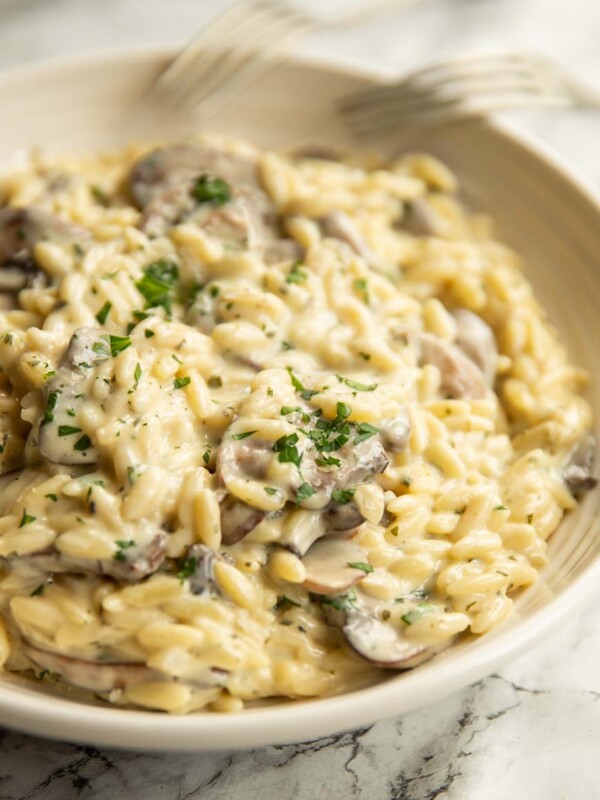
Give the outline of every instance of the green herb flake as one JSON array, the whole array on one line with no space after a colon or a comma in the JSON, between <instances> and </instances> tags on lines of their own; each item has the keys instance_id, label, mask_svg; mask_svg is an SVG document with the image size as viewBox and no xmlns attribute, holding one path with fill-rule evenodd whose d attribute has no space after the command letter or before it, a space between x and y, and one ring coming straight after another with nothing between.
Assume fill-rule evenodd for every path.
<instances>
[{"instance_id":1,"label":"green herb flake","mask_svg":"<svg viewBox=\"0 0 600 800\"><path fill-rule=\"evenodd\" d=\"M126 561L126 556L125 551L130 548L135 547L135 540L116 540L115 543L117 547L117 550L114 555L114 559L122 562Z\"/></svg>"},{"instance_id":2,"label":"green herb flake","mask_svg":"<svg viewBox=\"0 0 600 800\"><path fill-rule=\"evenodd\" d=\"M301 608L302 604L292 599L285 595L280 595L277 599L275 606L275 610L285 610L286 607L293 606Z\"/></svg>"},{"instance_id":3,"label":"green herb flake","mask_svg":"<svg viewBox=\"0 0 600 800\"><path fill-rule=\"evenodd\" d=\"M91 440L88 436L84 434L74 445L74 450L81 452L85 451L90 448L91 444Z\"/></svg>"},{"instance_id":4,"label":"green herb flake","mask_svg":"<svg viewBox=\"0 0 600 800\"><path fill-rule=\"evenodd\" d=\"M251 430L253 431L241 432L243 433L234 434L232 435L232 439L239 441L247 438L251 436L257 432L257 430Z\"/></svg>"},{"instance_id":5,"label":"green herb flake","mask_svg":"<svg viewBox=\"0 0 600 800\"><path fill-rule=\"evenodd\" d=\"M299 268L303 265L303 262L298 260L294 264L285 279L286 283L294 283L296 284L305 282L307 280L308 276L307 272Z\"/></svg>"},{"instance_id":6,"label":"green herb flake","mask_svg":"<svg viewBox=\"0 0 600 800\"><path fill-rule=\"evenodd\" d=\"M315 459L315 463L319 466L323 467L330 466L341 467L341 460L331 456L323 456L323 457Z\"/></svg>"},{"instance_id":7,"label":"green herb flake","mask_svg":"<svg viewBox=\"0 0 600 800\"><path fill-rule=\"evenodd\" d=\"M271 496L276 495L278 492L277 488L269 486L265 487L264 488L265 493Z\"/></svg>"},{"instance_id":8,"label":"green herb flake","mask_svg":"<svg viewBox=\"0 0 600 800\"><path fill-rule=\"evenodd\" d=\"M293 434L285 435L279 438L273 446L273 450L278 453L278 461L282 463L292 463L298 467L300 466L301 456L296 446L298 439L298 435L294 433Z\"/></svg>"},{"instance_id":9,"label":"green herb flake","mask_svg":"<svg viewBox=\"0 0 600 800\"><path fill-rule=\"evenodd\" d=\"M208 380L207 383L210 388L221 388L223 385L223 381L221 377L217 375L211 375Z\"/></svg>"},{"instance_id":10,"label":"green herb flake","mask_svg":"<svg viewBox=\"0 0 600 800\"><path fill-rule=\"evenodd\" d=\"M138 388L139 381L143 374L141 366L139 362L138 362L134 371L134 381L135 379L134 389Z\"/></svg>"},{"instance_id":11,"label":"green herb flake","mask_svg":"<svg viewBox=\"0 0 600 800\"><path fill-rule=\"evenodd\" d=\"M191 556L184 559L180 562L180 568L176 573L176 577L182 581L192 576L196 570L197 566L197 560L195 556Z\"/></svg>"},{"instance_id":12,"label":"green herb flake","mask_svg":"<svg viewBox=\"0 0 600 800\"><path fill-rule=\"evenodd\" d=\"M212 450L212 448L208 447L204 452L202 456L202 458L205 464L208 465L210 461Z\"/></svg>"},{"instance_id":13,"label":"green herb flake","mask_svg":"<svg viewBox=\"0 0 600 800\"><path fill-rule=\"evenodd\" d=\"M36 517L31 515L27 514L25 509L24 508L23 513L19 524L19 528L21 528L28 524L33 523L36 519Z\"/></svg>"},{"instance_id":14,"label":"green herb flake","mask_svg":"<svg viewBox=\"0 0 600 800\"><path fill-rule=\"evenodd\" d=\"M373 391L377 388L378 384L365 384L358 382L346 377L336 374L336 377L340 383L344 383L346 385L350 388L357 391L368 392Z\"/></svg>"},{"instance_id":15,"label":"green herb flake","mask_svg":"<svg viewBox=\"0 0 600 800\"><path fill-rule=\"evenodd\" d=\"M287 367L291 382L295 390L300 393L304 400L309 400L315 395L319 393L316 391L306 389L299 379L295 376L291 367Z\"/></svg>"},{"instance_id":16,"label":"green herb flake","mask_svg":"<svg viewBox=\"0 0 600 800\"><path fill-rule=\"evenodd\" d=\"M306 423L310 422L310 415L305 412L301 407L297 406L294 407L290 406L282 406L280 410L280 415L285 416L296 412L300 414L303 422Z\"/></svg>"},{"instance_id":17,"label":"green herb flake","mask_svg":"<svg viewBox=\"0 0 600 800\"><path fill-rule=\"evenodd\" d=\"M297 490L295 504L300 504L304 500L314 495L315 491L312 486L304 481Z\"/></svg>"},{"instance_id":18,"label":"green herb flake","mask_svg":"<svg viewBox=\"0 0 600 800\"><path fill-rule=\"evenodd\" d=\"M356 490L353 487L348 489L337 489L332 492L332 499L339 504L342 505L348 504L353 498Z\"/></svg>"},{"instance_id":19,"label":"green herb flake","mask_svg":"<svg viewBox=\"0 0 600 800\"><path fill-rule=\"evenodd\" d=\"M54 420L54 416L53 412L56 408L60 394L60 391L54 391L49 393L47 402L42 422L42 426L48 424Z\"/></svg>"},{"instance_id":20,"label":"green herb flake","mask_svg":"<svg viewBox=\"0 0 600 800\"><path fill-rule=\"evenodd\" d=\"M58 499L57 495L53 493L50 493L45 495L45 497L49 499L53 502L57 502L59 500Z\"/></svg>"},{"instance_id":21,"label":"green herb flake","mask_svg":"<svg viewBox=\"0 0 600 800\"><path fill-rule=\"evenodd\" d=\"M347 566L353 569L361 570L366 574L372 573L374 570L373 566L366 562L347 562Z\"/></svg>"},{"instance_id":22,"label":"green herb flake","mask_svg":"<svg viewBox=\"0 0 600 800\"><path fill-rule=\"evenodd\" d=\"M146 328L144 332L145 338L149 339L155 336L155 332L151 329Z\"/></svg>"},{"instance_id":23,"label":"green herb flake","mask_svg":"<svg viewBox=\"0 0 600 800\"><path fill-rule=\"evenodd\" d=\"M527 513L527 523L531 525L533 521L533 517L534 517L533 513L529 513L528 515Z\"/></svg>"},{"instance_id":24,"label":"green herb flake","mask_svg":"<svg viewBox=\"0 0 600 800\"><path fill-rule=\"evenodd\" d=\"M356 426L358 433L353 440L354 444L358 444L368 439L378 433L379 429L372 425L368 423L358 423Z\"/></svg>"},{"instance_id":25,"label":"green herb flake","mask_svg":"<svg viewBox=\"0 0 600 800\"><path fill-rule=\"evenodd\" d=\"M175 389L180 389L190 384L191 380L190 376L184 376L186 377L181 377L174 379L173 384Z\"/></svg>"},{"instance_id":26,"label":"green herb flake","mask_svg":"<svg viewBox=\"0 0 600 800\"><path fill-rule=\"evenodd\" d=\"M179 275L178 267L173 261L167 258L163 258L144 267L144 277L137 281L135 285L146 301L145 309L156 307L163 307L167 314L171 315L174 287Z\"/></svg>"},{"instance_id":27,"label":"green herb flake","mask_svg":"<svg viewBox=\"0 0 600 800\"><path fill-rule=\"evenodd\" d=\"M356 608L356 604L357 596L355 590L351 590L345 594L333 595L321 595L321 603L324 605L328 605L339 611L348 611Z\"/></svg>"},{"instance_id":28,"label":"green herb flake","mask_svg":"<svg viewBox=\"0 0 600 800\"><path fill-rule=\"evenodd\" d=\"M504 511L508 510L508 507L506 505L502 504L499 505L495 507L494 506L494 510L499 511Z\"/></svg>"},{"instance_id":29,"label":"green herb flake","mask_svg":"<svg viewBox=\"0 0 600 800\"><path fill-rule=\"evenodd\" d=\"M371 358L371 354L364 352L360 351L359 354L360 357L364 359L362 360L369 361Z\"/></svg>"},{"instance_id":30,"label":"green herb flake","mask_svg":"<svg viewBox=\"0 0 600 800\"><path fill-rule=\"evenodd\" d=\"M207 174L201 174L195 181L191 191L192 197L200 203L210 202L217 206L221 206L231 201L231 189L227 182L221 178Z\"/></svg>"},{"instance_id":31,"label":"green herb flake","mask_svg":"<svg viewBox=\"0 0 600 800\"><path fill-rule=\"evenodd\" d=\"M96 315L97 321L101 324L105 323L109 315L112 308L112 302L107 301Z\"/></svg>"},{"instance_id":32,"label":"green herb flake","mask_svg":"<svg viewBox=\"0 0 600 800\"><path fill-rule=\"evenodd\" d=\"M58 433L59 437L69 436L81 432L82 428L66 425L60 425L58 428Z\"/></svg>"},{"instance_id":33,"label":"green herb flake","mask_svg":"<svg viewBox=\"0 0 600 800\"><path fill-rule=\"evenodd\" d=\"M108 337L102 337L107 339L112 357L116 357L120 353L131 346L132 342L130 336L119 336L110 334Z\"/></svg>"},{"instance_id":34,"label":"green herb flake","mask_svg":"<svg viewBox=\"0 0 600 800\"><path fill-rule=\"evenodd\" d=\"M418 621L424 615L435 611L435 608L430 604L422 601L416 608L411 610L401 617L402 621L407 625L411 625Z\"/></svg>"},{"instance_id":35,"label":"green herb flake","mask_svg":"<svg viewBox=\"0 0 600 800\"><path fill-rule=\"evenodd\" d=\"M40 596L44 593L45 585L46 584L40 584L31 592L30 596L33 597Z\"/></svg>"}]
</instances>

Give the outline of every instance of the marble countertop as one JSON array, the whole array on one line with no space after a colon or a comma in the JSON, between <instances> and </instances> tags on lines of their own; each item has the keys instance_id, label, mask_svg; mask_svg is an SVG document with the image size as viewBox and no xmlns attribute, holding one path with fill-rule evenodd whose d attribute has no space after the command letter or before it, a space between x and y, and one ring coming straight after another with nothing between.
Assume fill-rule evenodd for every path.
<instances>
[{"instance_id":1,"label":"marble countertop","mask_svg":"<svg viewBox=\"0 0 600 800\"><path fill-rule=\"evenodd\" d=\"M581 609L554 636L497 674L429 708L361 730L305 744L214 755L128 753L56 743L0 729L0 800L69 800L74 797L105 800L239 800L257 797L263 800L436 800L592 800L600 795L597 761L600 741L600 616L594 604ZM363 29L317 35L301 46L306 52L362 61L375 61L400 71L441 55L489 46L512 47L551 54L600 88L600 6L596 0L569 0L567 21L563 0L423 0L415 6L368 23ZM129 44L181 42L226 4L220 0L45 0L0 0L0 68L71 52ZM600 189L600 161L597 156L600 115L530 113L517 115L516 121L562 154L577 170Z\"/></svg>"}]
</instances>

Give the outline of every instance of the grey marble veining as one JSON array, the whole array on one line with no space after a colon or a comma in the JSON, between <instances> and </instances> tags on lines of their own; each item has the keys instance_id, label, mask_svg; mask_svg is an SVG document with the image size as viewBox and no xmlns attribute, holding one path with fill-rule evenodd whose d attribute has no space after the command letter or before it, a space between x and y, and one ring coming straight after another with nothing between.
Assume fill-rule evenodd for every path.
<instances>
[{"instance_id":1,"label":"grey marble veining","mask_svg":"<svg viewBox=\"0 0 600 800\"><path fill-rule=\"evenodd\" d=\"M594 800L600 796L600 632L599 595L542 644L489 678L429 708L361 730L304 744L217 755L149 754L104 750L46 741L0 729L0 800L125 800L356 800ZM490 46L516 47L552 54L600 87L600 3L596 0L422 0L415 7L372 22L359 31L319 34L303 44L305 52L383 64L402 71L439 55ZM0 68L71 52L146 42L183 42L191 32L227 4L218 0L19 0L0 0ZM600 188L599 115L518 114L516 121L560 152L581 174Z\"/></svg>"}]
</instances>

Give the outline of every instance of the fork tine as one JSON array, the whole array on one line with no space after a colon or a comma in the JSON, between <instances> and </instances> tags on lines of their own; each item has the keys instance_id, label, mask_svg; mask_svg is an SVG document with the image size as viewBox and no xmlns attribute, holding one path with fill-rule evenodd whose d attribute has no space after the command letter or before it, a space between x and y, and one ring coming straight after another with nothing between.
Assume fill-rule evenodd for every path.
<instances>
[{"instance_id":1,"label":"fork tine","mask_svg":"<svg viewBox=\"0 0 600 800\"><path fill-rule=\"evenodd\" d=\"M572 78L566 70L542 57L502 52L482 56L470 55L448 60L414 71L397 84L373 87L339 101L338 110L354 130L362 135L387 130L401 123L429 122L464 116L484 115L503 108L522 106L527 104L600 106L600 98Z\"/></svg>"},{"instance_id":2,"label":"fork tine","mask_svg":"<svg viewBox=\"0 0 600 800\"><path fill-rule=\"evenodd\" d=\"M294 20L285 19L269 20L269 23L258 23L243 38L228 46L221 42L208 56L208 60L202 72L196 71L190 77L187 95L187 106L193 107L199 104L209 95L216 92L228 82L235 78L239 83L240 79L247 80L250 74L246 71L252 64L256 72L269 66L269 56L279 53L306 29Z\"/></svg>"},{"instance_id":3,"label":"fork tine","mask_svg":"<svg viewBox=\"0 0 600 800\"><path fill-rule=\"evenodd\" d=\"M407 93L407 101L405 105L398 104L393 108L380 107L379 113L367 115L352 114L346 118L353 130L361 135L387 131L401 124L413 124L417 123L430 124L444 120L487 115L502 109L535 105L558 106L576 105L574 97L566 92L543 90L526 90L504 87L499 92L489 91L477 94L448 97L433 95L425 97L415 93L409 98Z\"/></svg>"},{"instance_id":4,"label":"fork tine","mask_svg":"<svg viewBox=\"0 0 600 800\"><path fill-rule=\"evenodd\" d=\"M181 107L193 108L212 92L216 91L225 84L242 65L248 65L255 58L262 58L266 54L280 49L310 27L309 18L296 10L272 0L252 0L247 3L239 4L228 10L191 42L178 59L160 75L155 85L160 91Z\"/></svg>"},{"instance_id":5,"label":"fork tine","mask_svg":"<svg viewBox=\"0 0 600 800\"><path fill-rule=\"evenodd\" d=\"M340 104L341 108L350 110L372 103L388 102L399 90L412 89L420 91L430 87L436 91L443 86L465 79L471 76L479 78L497 74L534 75L533 63L511 54L504 55L454 59L420 69L409 74L398 83L370 88L354 94L347 98L343 98Z\"/></svg>"}]
</instances>

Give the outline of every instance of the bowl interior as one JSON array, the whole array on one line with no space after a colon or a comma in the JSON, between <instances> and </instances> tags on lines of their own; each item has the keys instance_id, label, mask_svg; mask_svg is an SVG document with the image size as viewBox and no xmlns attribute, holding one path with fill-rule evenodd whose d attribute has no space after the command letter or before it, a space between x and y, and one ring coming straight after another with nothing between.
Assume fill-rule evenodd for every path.
<instances>
[{"instance_id":1,"label":"bowl interior","mask_svg":"<svg viewBox=\"0 0 600 800\"><path fill-rule=\"evenodd\" d=\"M304 740L415 709L483 676L509 655L524 649L553 626L596 584L600 568L599 493L591 493L579 509L569 516L550 542L550 561L535 586L517 599L516 612L497 630L480 639L467 640L414 672L391 676L382 684L342 697L273 706L248 711L237 717L198 715L182 718L95 706L46 694L45 690L8 676L0 684L0 706L5 724L45 735L103 745L157 749L220 749ZM407 148L429 151L443 158L457 173L467 203L494 216L499 237L516 248L526 258L526 272L575 361L591 371L590 398L600 419L600 364L594 349L599 334L600 274L596 262L600 248L600 210L593 199L556 164L503 129L483 123L466 123L422 132L409 138L402 132L379 143L387 152ZM3 121L0 148L0 168L30 145L52 151L71 152L113 147L131 140L181 136L181 121L164 111L141 115L131 110L169 55L157 49L72 60L0 76L0 117ZM198 121L194 130L246 138L266 148L321 141L342 147L356 146L334 113L334 99L373 82L371 77L324 65L295 61L274 71L205 123Z\"/></svg>"}]
</instances>

